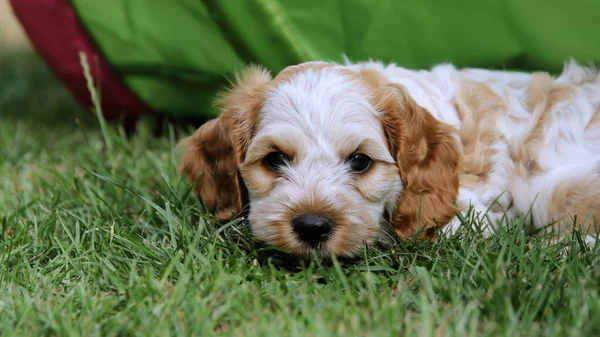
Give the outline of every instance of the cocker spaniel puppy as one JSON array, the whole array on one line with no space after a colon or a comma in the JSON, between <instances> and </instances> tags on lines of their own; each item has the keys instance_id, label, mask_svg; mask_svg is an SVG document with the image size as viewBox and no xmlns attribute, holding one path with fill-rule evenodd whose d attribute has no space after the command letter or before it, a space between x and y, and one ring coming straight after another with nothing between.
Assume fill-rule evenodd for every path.
<instances>
[{"instance_id":1,"label":"cocker spaniel puppy","mask_svg":"<svg viewBox=\"0 0 600 337\"><path fill-rule=\"evenodd\" d=\"M551 227L563 232L575 223L593 232L593 217L600 212L600 77L597 71L570 62L556 79L545 73L526 73L469 69L459 70L450 65L440 65L429 71L415 71L376 62L340 65L320 62L312 62L286 68L274 78L261 67L249 67L221 99L222 111L220 117L208 122L183 142L186 148L181 169L196 186L195 191L208 207L215 210L217 218L225 221L246 209L251 231L260 240L299 255L308 255L315 251L321 255L352 256L359 252L363 244L385 239L391 227L401 239L417 234L431 239L440 227L450 234L461 225L458 215L470 212L480 215L490 230L512 218L523 215L528 225L539 228L555 223Z\"/></svg>"}]
</instances>

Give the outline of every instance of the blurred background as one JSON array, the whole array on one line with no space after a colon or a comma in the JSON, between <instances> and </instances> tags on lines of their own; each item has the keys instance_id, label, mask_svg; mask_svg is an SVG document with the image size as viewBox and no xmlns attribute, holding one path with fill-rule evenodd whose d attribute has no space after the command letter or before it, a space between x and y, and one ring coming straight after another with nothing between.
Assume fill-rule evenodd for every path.
<instances>
[{"instance_id":1,"label":"blurred background","mask_svg":"<svg viewBox=\"0 0 600 337\"><path fill-rule=\"evenodd\" d=\"M9 5L8 0L0 0L0 50L5 52L10 51L31 52L31 46L21 26L15 17Z\"/></svg>"},{"instance_id":2,"label":"blurred background","mask_svg":"<svg viewBox=\"0 0 600 337\"><path fill-rule=\"evenodd\" d=\"M262 1L240 0L157 1L137 0L0 0L0 90L0 107L22 100L19 104L60 108L77 101L88 110L93 105L81 62L87 65L99 93L104 117L133 125L142 115L160 119L191 121L197 124L219 113L213 106L214 97L234 74L248 63L260 63L275 74L289 65L315 60L342 62L344 54L353 62L373 59L396 63L405 68L426 69L441 62L450 62L459 67L479 67L492 69L559 72L564 62L571 58L586 64L600 64L600 46L598 42L600 1L565 2L558 0L441 1L433 0L398 1L376 0L276 0ZM53 111L43 111L44 116L51 116ZM67 89L72 98L64 97ZM57 105L56 98L64 100Z\"/></svg>"},{"instance_id":3,"label":"blurred background","mask_svg":"<svg viewBox=\"0 0 600 337\"><path fill-rule=\"evenodd\" d=\"M20 125L35 129L41 126L57 126L63 131L73 127L77 118L79 123L83 121L93 122L91 114L87 114L58 79L54 76L32 46L29 39L12 10L8 0L0 0L0 134L0 141Z\"/></svg>"}]
</instances>

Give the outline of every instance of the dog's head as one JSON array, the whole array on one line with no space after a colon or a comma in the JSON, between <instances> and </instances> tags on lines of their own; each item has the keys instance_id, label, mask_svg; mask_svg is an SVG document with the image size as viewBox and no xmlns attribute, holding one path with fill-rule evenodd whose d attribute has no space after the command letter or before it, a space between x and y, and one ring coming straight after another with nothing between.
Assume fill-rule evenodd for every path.
<instances>
[{"instance_id":1,"label":"dog's head","mask_svg":"<svg viewBox=\"0 0 600 337\"><path fill-rule=\"evenodd\" d=\"M249 67L220 101L223 108L220 117L205 124L193 135L184 140L186 150L181 167L191 182L197 181L196 192L208 207L214 209L219 220L228 220L249 205L248 217L253 234L259 239L299 255L309 255L313 250L323 255L352 256L357 254L365 242L371 243L387 235L386 228L393 228L403 238L419 232L426 236L432 236L435 228L448 222L453 215L453 204L458 192L458 151L452 136L451 127L436 120L424 109L416 104L403 87L389 82L374 72L367 70L354 71L343 67L324 63L309 63L286 68L274 79L260 67Z\"/></svg>"}]
</instances>

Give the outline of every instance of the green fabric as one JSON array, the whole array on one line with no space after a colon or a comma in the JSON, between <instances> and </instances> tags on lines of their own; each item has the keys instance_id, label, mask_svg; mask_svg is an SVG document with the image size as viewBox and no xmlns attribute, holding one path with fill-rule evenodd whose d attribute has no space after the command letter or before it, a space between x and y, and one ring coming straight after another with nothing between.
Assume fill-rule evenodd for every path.
<instances>
[{"instance_id":1,"label":"green fabric","mask_svg":"<svg viewBox=\"0 0 600 337\"><path fill-rule=\"evenodd\" d=\"M71 0L81 20L111 64L122 76L129 87L154 109L176 115L215 115L212 103L215 95L227 82L232 73L248 63L259 63L276 72L289 65L312 60L341 61L344 54L354 61L373 59L396 63L406 68L427 68L439 62L451 62L458 66L531 70L559 71L566 60L572 56L579 61L600 64L600 1L524 0L294 0Z\"/></svg>"}]
</instances>

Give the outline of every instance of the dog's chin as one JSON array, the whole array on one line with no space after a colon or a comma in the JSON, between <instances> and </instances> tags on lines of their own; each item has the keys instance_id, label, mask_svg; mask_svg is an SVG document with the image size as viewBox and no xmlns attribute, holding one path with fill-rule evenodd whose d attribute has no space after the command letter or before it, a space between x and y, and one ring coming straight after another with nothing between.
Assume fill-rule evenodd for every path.
<instances>
[{"instance_id":1,"label":"dog's chin","mask_svg":"<svg viewBox=\"0 0 600 337\"><path fill-rule=\"evenodd\" d=\"M340 245L338 239L333 236L326 241L316 245L312 245L296 238L289 238L284 242L279 238L281 240L265 240L257 237L267 248L271 253L279 255L284 254L291 258L295 258L302 261L323 260L331 260L335 258L340 261L355 261L361 259L365 253L364 249L369 249L375 247L384 247L390 244L393 240L383 235L372 238L366 238L363 240L358 240L354 239L355 242Z\"/></svg>"},{"instance_id":2,"label":"dog's chin","mask_svg":"<svg viewBox=\"0 0 600 337\"><path fill-rule=\"evenodd\" d=\"M367 251L365 251L373 248L384 249L392 244L392 240L379 237L370 244L365 242L362 246L357 246L355 250L351 253L345 252L342 253L330 250L325 247L310 247L308 244L304 249L292 251L280 248L264 243L266 247L260 251L259 258L262 262L281 268L298 271L305 268L310 264L315 263L320 266L331 266L336 261L343 265L352 265L361 263L365 258Z\"/></svg>"},{"instance_id":3,"label":"dog's chin","mask_svg":"<svg viewBox=\"0 0 600 337\"><path fill-rule=\"evenodd\" d=\"M394 229L389 221L390 216L388 212L384 212L381 216L378 225L378 229L375 235L367 235L361 238L359 234L364 234L365 232L357 229L366 226L363 224L357 224L335 228L331 234L326 240L315 245L304 241L292 231L281 231L282 225L271 225L278 230L274 230L265 226L253 227L253 222L249 220L249 224L256 239L269 251L278 256L286 255L290 258L294 258L304 261L311 261L316 259L323 260L330 260L334 258L340 261L355 261L360 259L365 256L365 249L378 248L384 248L394 244L398 239ZM358 228L353 231L352 228Z\"/></svg>"},{"instance_id":4,"label":"dog's chin","mask_svg":"<svg viewBox=\"0 0 600 337\"><path fill-rule=\"evenodd\" d=\"M288 249L269 244L267 243L273 256L277 256L280 258L284 256L289 259L293 259L304 262L320 261L329 262L334 259L345 262L358 262L363 256L362 252L364 247L376 244L378 241L371 244L366 244L362 246L358 246L350 251L338 252L327 247L327 243L319 244L321 245L313 246L300 242L294 244L295 249ZM272 259L272 256L268 258Z\"/></svg>"}]
</instances>

